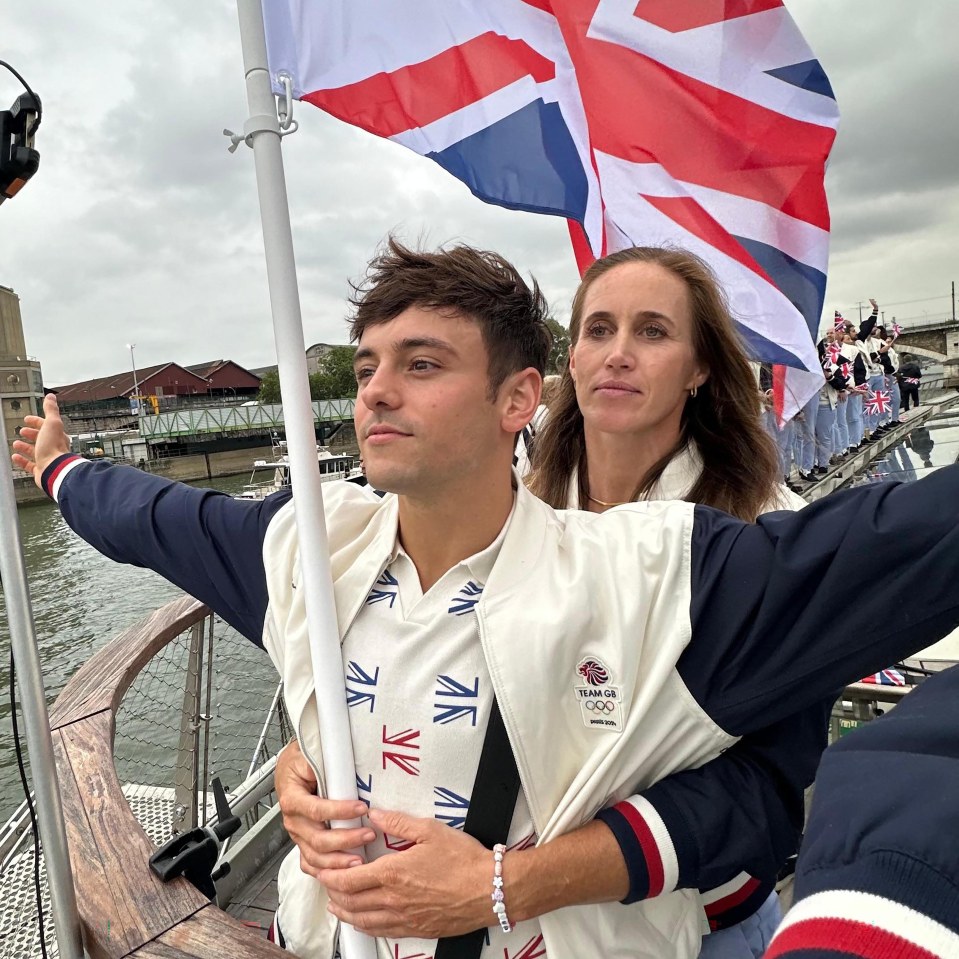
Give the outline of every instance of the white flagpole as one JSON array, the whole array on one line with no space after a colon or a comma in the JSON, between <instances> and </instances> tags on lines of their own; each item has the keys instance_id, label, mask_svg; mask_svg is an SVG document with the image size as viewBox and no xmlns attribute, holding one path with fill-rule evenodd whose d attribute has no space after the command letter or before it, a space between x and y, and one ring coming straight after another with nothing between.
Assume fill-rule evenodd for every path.
<instances>
[{"instance_id":1,"label":"white flagpole","mask_svg":"<svg viewBox=\"0 0 959 959\"><path fill-rule=\"evenodd\" d=\"M61 803L44 686L24 560L9 451L4 443L0 463L0 579L3 587L32 774L35 798L35 808L46 872L57 945L61 959L83 959L83 948L65 825Z\"/></svg>"},{"instance_id":2,"label":"white flagpole","mask_svg":"<svg viewBox=\"0 0 959 959\"><path fill-rule=\"evenodd\" d=\"M243 134L252 139L280 382L292 481L296 499L296 520L320 731L323 745L324 774L329 798L357 800L356 780L343 669L335 607L311 402L279 127L268 66L261 0L237 0L249 111ZM345 959L376 959L376 942L343 923L340 933L340 951ZM358 820L335 826L358 826Z\"/></svg>"}]
</instances>

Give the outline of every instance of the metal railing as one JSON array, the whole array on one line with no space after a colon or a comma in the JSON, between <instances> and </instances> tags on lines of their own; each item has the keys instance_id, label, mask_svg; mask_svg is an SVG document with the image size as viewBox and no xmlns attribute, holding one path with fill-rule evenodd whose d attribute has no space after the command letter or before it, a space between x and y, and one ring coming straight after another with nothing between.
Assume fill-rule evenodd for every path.
<instances>
[{"instance_id":1,"label":"metal railing","mask_svg":"<svg viewBox=\"0 0 959 959\"><path fill-rule=\"evenodd\" d=\"M274 757L292 735L270 658L199 604L186 599L176 601L118 637L81 668L59 698L51 716L54 730L69 729L73 742L83 742L85 725L91 738L69 762L76 763L98 739L94 733L106 708L113 712L112 769L95 774L97 783L114 774L135 822L155 846L178 833L216 820L210 782L218 776L228 792L232 811L244 822L232 843L238 850L265 821L264 814L272 808ZM36 903L32 881L33 843L24 802L0 832L0 959L24 959L40 955ZM81 863L77 867L79 892L92 881ZM130 870L147 870L146 860L131 852ZM48 953L56 956L51 924L46 925ZM108 807L111 796L103 795L93 801ZM138 845L132 832L129 841L131 849ZM86 904L80 895L81 914Z\"/></svg>"}]
</instances>

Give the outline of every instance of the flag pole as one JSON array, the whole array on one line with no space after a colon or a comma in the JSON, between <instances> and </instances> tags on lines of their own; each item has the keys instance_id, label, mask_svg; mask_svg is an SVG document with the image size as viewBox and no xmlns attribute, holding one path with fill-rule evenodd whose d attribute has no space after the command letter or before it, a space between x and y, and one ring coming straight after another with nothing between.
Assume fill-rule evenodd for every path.
<instances>
[{"instance_id":1,"label":"flag pole","mask_svg":"<svg viewBox=\"0 0 959 959\"><path fill-rule=\"evenodd\" d=\"M57 945L61 959L83 959L82 941L64 820L60 796L42 673L23 554L11 463L8 452L0 460L0 576L3 588L24 724L34 789L34 802L46 872Z\"/></svg>"},{"instance_id":2,"label":"flag pole","mask_svg":"<svg viewBox=\"0 0 959 959\"><path fill-rule=\"evenodd\" d=\"M279 126L267 59L264 25L260 0L237 0L249 114L243 133L253 148L283 409L292 482L296 497L296 524L312 660L327 797L340 800L357 799L356 778L327 537L305 353L305 349ZM341 923L339 948L344 959L376 959L376 941ZM358 819L334 826L359 826Z\"/></svg>"}]
</instances>

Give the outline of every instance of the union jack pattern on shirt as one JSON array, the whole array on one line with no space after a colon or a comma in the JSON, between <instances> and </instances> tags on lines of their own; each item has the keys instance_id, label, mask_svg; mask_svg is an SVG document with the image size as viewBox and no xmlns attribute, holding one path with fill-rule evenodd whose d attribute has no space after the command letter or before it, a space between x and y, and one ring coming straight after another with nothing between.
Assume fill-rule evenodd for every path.
<instances>
[{"instance_id":1,"label":"union jack pattern on shirt","mask_svg":"<svg viewBox=\"0 0 959 959\"><path fill-rule=\"evenodd\" d=\"M358 796L371 807L398 809L418 817L430 816L451 828L463 830L469 812L470 800L492 700L492 688L479 640L476 607L500 543L500 537L488 550L455 567L423 594L413 562L401 550L377 579L343 641L347 696L356 765ZM507 938L498 928L492 929L482 959L510 956L538 959L546 955L538 921L520 923ZM526 802L521 791L506 842L509 850L524 849L536 843L536 834ZM376 841L365 848L369 859L405 852L415 844L409 836L378 833ZM433 957L434 940L387 940L394 957Z\"/></svg>"},{"instance_id":2,"label":"union jack pattern on shirt","mask_svg":"<svg viewBox=\"0 0 959 959\"><path fill-rule=\"evenodd\" d=\"M828 79L780 0L738 0L722 3L664 0L515 0L504 4L465 0L354 0L326 3L278 0L264 6L269 62L277 93L283 92L278 73L290 75L295 96L371 133L393 140L436 162L487 203L567 218L581 269L594 258L635 244L681 246L704 257L717 273L750 347L760 359L786 367L786 414L800 408L820 389L818 361L813 339L823 307L830 223L822 177L838 124L838 110Z\"/></svg>"},{"instance_id":3,"label":"union jack pattern on shirt","mask_svg":"<svg viewBox=\"0 0 959 959\"><path fill-rule=\"evenodd\" d=\"M385 570L377 580L375 586L371 591L366 600L366 604L370 605L381 602L385 602L392 608L397 596L397 581L388 570Z\"/></svg>"}]
</instances>

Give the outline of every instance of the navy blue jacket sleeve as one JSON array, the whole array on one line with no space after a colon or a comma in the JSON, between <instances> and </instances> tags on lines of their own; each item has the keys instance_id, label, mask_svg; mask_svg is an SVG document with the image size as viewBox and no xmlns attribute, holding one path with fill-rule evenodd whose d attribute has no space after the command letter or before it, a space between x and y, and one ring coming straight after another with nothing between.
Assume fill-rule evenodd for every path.
<instances>
[{"instance_id":1,"label":"navy blue jacket sleeve","mask_svg":"<svg viewBox=\"0 0 959 959\"><path fill-rule=\"evenodd\" d=\"M880 955L894 959L959 956L959 669L952 668L923 682L888 714L836 742L824 755L796 873L794 902L802 906L788 915L774 938L772 952L783 959L826 959Z\"/></svg>"},{"instance_id":2,"label":"navy blue jacket sleeve","mask_svg":"<svg viewBox=\"0 0 959 959\"><path fill-rule=\"evenodd\" d=\"M116 561L152 569L207 605L248 639L260 646L268 598L261 547L270 519L290 497L286 490L259 502L238 501L226 494L173 482L130 467L84 462L64 476L57 496L61 511L69 526L96 549ZM72 457L60 457L44 473L44 487L50 492L48 480Z\"/></svg>"},{"instance_id":3,"label":"navy blue jacket sleeve","mask_svg":"<svg viewBox=\"0 0 959 959\"><path fill-rule=\"evenodd\" d=\"M766 513L753 526L697 505L692 539L691 606L692 639L678 662L679 673L698 702L719 725L736 736L752 732L828 698L831 691L911 655L941 638L959 623L959 466L950 466L912 484L882 483L836 493L796 513ZM837 586L842 585L845 626L836 625Z\"/></svg>"}]
</instances>

